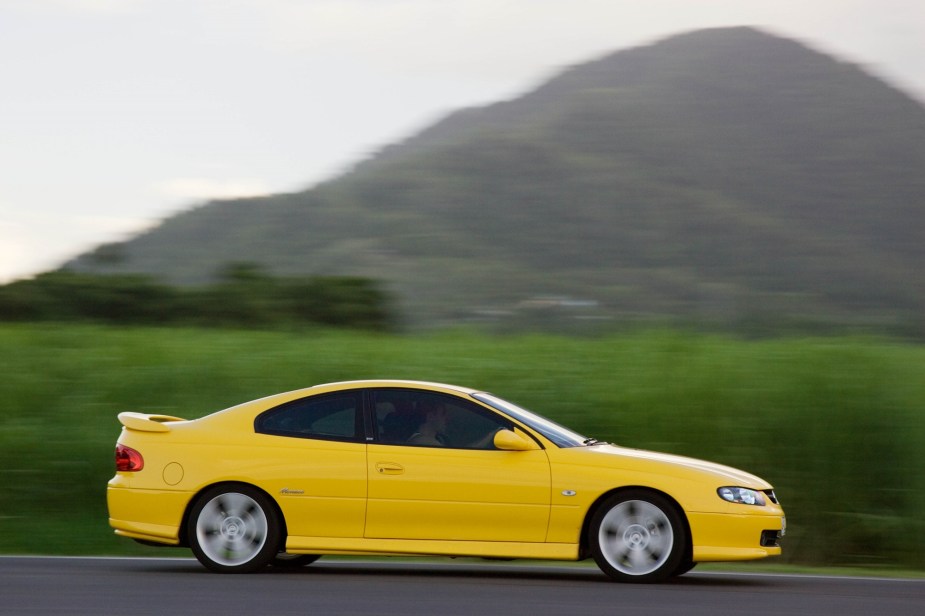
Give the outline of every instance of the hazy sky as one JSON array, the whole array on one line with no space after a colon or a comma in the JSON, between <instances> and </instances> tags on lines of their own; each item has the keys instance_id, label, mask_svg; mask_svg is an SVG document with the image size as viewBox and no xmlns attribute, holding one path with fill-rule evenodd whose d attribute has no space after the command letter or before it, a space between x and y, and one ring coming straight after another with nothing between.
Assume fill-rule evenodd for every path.
<instances>
[{"instance_id":1,"label":"hazy sky","mask_svg":"<svg viewBox=\"0 0 925 616\"><path fill-rule=\"evenodd\" d=\"M99 243L121 240L171 214L211 198L300 190L338 173L388 143L410 135L454 109L515 97L567 66L695 28L736 25L760 26L862 66L925 102L925 0L52 0L0 0L0 283L48 269Z\"/></svg>"}]
</instances>

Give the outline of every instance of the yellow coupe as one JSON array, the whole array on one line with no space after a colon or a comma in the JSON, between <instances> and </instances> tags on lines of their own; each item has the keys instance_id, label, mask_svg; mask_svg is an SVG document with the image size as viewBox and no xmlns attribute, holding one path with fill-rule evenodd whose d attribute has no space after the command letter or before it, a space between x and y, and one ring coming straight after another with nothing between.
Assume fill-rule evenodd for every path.
<instances>
[{"instance_id":1,"label":"yellow coupe","mask_svg":"<svg viewBox=\"0 0 925 616\"><path fill-rule=\"evenodd\" d=\"M683 574L699 562L757 559L780 554L786 519L770 483L743 471L699 460L620 447L590 439L491 394L457 386L410 381L357 381L321 385L251 401L192 421L164 415L125 412L118 415L123 427L115 449L116 473L107 486L109 521L117 534L150 544L188 546L207 569L220 572L250 572L269 565L301 566L329 554L430 555L573 560L592 557L603 571L618 581L653 582Z\"/></svg>"}]
</instances>

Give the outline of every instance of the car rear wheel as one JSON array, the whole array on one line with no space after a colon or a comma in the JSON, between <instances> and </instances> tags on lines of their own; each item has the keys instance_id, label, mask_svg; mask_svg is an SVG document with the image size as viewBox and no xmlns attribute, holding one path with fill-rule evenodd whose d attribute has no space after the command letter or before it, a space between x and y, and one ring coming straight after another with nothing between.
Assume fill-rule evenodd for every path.
<instances>
[{"instance_id":1,"label":"car rear wheel","mask_svg":"<svg viewBox=\"0 0 925 616\"><path fill-rule=\"evenodd\" d=\"M251 572L268 565L279 552L280 542L280 527L274 507L263 493L249 486L216 486L202 494L191 511L188 533L191 549L199 561L210 570L218 572Z\"/></svg>"},{"instance_id":2,"label":"car rear wheel","mask_svg":"<svg viewBox=\"0 0 925 616\"><path fill-rule=\"evenodd\" d=\"M617 581L638 582L660 582L672 576L678 569L684 555L686 538L678 511L663 497L653 492L635 490L614 495L599 508L593 517L589 536L593 556L599 567Z\"/></svg>"}]
</instances>

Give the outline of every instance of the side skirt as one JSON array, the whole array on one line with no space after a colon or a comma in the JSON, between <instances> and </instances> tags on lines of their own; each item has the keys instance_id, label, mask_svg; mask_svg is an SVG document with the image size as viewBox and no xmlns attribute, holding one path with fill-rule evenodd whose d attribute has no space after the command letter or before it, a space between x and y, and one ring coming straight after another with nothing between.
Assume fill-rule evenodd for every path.
<instances>
[{"instance_id":1,"label":"side skirt","mask_svg":"<svg viewBox=\"0 0 925 616\"><path fill-rule=\"evenodd\" d=\"M425 540L342 538L289 536L286 543L286 552L296 554L396 555L465 556L522 559L579 560L579 544L553 543L537 543Z\"/></svg>"}]
</instances>

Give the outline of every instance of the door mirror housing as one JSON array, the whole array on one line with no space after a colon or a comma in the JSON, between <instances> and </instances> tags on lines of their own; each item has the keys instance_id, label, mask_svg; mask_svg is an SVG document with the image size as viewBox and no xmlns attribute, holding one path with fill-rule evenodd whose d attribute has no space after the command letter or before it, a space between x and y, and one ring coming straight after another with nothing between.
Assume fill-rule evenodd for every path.
<instances>
[{"instance_id":1,"label":"door mirror housing","mask_svg":"<svg viewBox=\"0 0 925 616\"><path fill-rule=\"evenodd\" d=\"M501 429L494 435L493 442L494 446L499 450L512 451L521 451L536 450L541 448L531 439L508 429Z\"/></svg>"}]
</instances>

